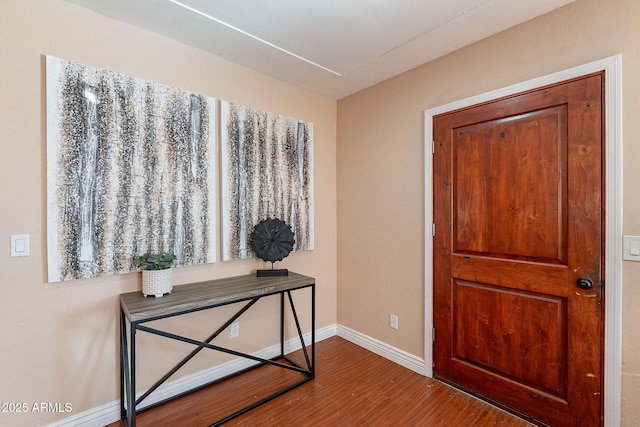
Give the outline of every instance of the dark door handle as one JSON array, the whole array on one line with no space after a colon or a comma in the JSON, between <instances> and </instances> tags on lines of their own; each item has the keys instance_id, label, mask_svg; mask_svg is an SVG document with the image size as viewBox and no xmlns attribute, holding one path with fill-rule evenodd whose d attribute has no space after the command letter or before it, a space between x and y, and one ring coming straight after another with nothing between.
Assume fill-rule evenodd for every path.
<instances>
[{"instance_id":1,"label":"dark door handle","mask_svg":"<svg viewBox=\"0 0 640 427\"><path fill-rule=\"evenodd\" d=\"M592 288L593 287L593 283L591 279L584 277L582 277L577 280L577 286L582 289L587 290Z\"/></svg>"}]
</instances>

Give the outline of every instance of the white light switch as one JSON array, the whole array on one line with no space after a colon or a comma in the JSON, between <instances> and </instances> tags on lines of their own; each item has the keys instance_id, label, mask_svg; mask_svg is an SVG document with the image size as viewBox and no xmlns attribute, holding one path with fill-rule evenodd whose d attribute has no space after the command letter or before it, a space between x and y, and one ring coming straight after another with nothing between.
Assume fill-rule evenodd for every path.
<instances>
[{"instance_id":1,"label":"white light switch","mask_svg":"<svg viewBox=\"0 0 640 427\"><path fill-rule=\"evenodd\" d=\"M29 234L25 235L11 235L11 257L30 256Z\"/></svg>"},{"instance_id":2,"label":"white light switch","mask_svg":"<svg viewBox=\"0 0 640 427\"><path fill-rule=\"evenodd\" d=\"M636 261L640 261L640 236L623 236L623 259L626 260Z\"/></svg>"}]
</instances>

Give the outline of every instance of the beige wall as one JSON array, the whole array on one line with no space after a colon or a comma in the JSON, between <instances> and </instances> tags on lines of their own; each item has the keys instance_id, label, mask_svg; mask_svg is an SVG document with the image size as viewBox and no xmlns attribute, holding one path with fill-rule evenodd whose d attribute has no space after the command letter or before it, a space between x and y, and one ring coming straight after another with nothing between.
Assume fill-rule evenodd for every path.
<instances>
[{"instance_id":1,"label":"beige wall","mask_svg":"<svg viewBox=\"0 0 640 427\"><path fill-rule=\"evenodd\" d=\"M74 411L69 414L50 413L8 414L0 412L0 425L40 426L119 399L117 352L117 320L118 294L140 289L139 273L51 284L46 283L46 155L45 78L44 55L48 54L266 110L314 122L315 208L315 250L291 255L282 266L317 278L317 324L319 328L336 323L336 101L297 88L164 38L120 24L82 8L57 0L2 0L0 4L0 168L0 193L2 197L0 216L0 335L2 346L0 353L0 402L70 402ZM224 262L175 270L175 284L249 273L264 266L261 261ZM269 333L264 324L273 314L273 303L261 302L254 313L241 318L241 340L250 351L276 343L277 335ZM172 344L159 345L145 338L141 355L158 365L157 370L146 362L140 368L144 378L191 350ZM220 313L198 314L195 319L178 321L171 324L178 331L192 331L198 336L206 336L211 330L200 326L206 321L218 325L231 310L228 306ZM23 233L31 235L31 257L9 258L9 235ZM190 372L204 368L219 359L196 361ZM308 320L309 311L307 302L300 315Z\"/></svg>"},{"instance_id":2,"label":"beige wall","mask_svg":"<svg viewBox=\"0 0 640 427\"><path fill-rule=\"evenodd\" d=\"M0 414L0 425L41 425L117 400L117 294L140 289L138 274L52 284L46 283L46 171L44 57L45 53L314 122L316 250L292 255L286 261L287 267L318 278L318 328L337 322L418 356L424 356L424 219L423 110L619 53L623 53L624 122L624 233L640 235L640 195L637 191L640 159L640 80L640 2L633 0L582 0L422 66L338 102L329 99L296 88L155 35L135 29L58 0L3 0L0 4L0 146L0 192L3 200L0 221L1 359L0 402L71 402L72 414ZM625 262L623 290L623 425L632 426L640 422L640 264ZM176 284L247 273L263 264L256 261L236 261L176 270ZM261 348L274 342L259 324L273 309L268 303L241 323L241 338L251 340L250 348ZM142 367L145 379L169 363L171 357L185 354L180 346L157 347L157 343L145 339L146 355L158 368ZM9 258L9 235L30 233L32 256L25 258ZM179 331L197 331L205 316L170 324ZM390 313L398 314L400 327L396 332L388 327ZM230 309L214 315L211 321L220 320ZM211 361L201 361L191 371L205 367Z\"/></svg>"},{"instance_id":3,"label":"beige wall","mask_svg":"<svg viewBox=\"0 0 640 427\"><path fill-rule=\"evenodd\" d=\"M637 184L640 180L640 121L637 117L640 113L640 3L636 0L578 0L570 5L462 49L339 101L338 114L338 323L361 332L420 357L424 355L424 176L424 148L423 111L428 109L620 53L623 57L624 141L624 233L640 235L640 195ZM632 426L640 424L640 264L625 262L623 269L623 425ZM399 330L389 328L389 313L399 315Z\"/></svg>"}]
</instances>

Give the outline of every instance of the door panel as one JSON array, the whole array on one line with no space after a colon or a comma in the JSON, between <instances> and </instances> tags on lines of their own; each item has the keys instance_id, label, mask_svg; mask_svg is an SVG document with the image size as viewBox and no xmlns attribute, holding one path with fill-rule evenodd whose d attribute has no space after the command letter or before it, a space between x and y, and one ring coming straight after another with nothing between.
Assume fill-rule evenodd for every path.
<instances>
[{"instance_id":1,"label":"door panel","mask_svg":"<svg viewBox=\"0 0 640 427\"><path fill-rule=\"evenodd\" d=\"M566 263L566 179L566 151L567 147L566 106L559 106L503 119L498 119L454 129L452 140L453 158L453 188L454 196L453 221L454 233L453 252L470 254Z\"/></svg>"},{"instance_id":2,"label":"door panel","mask_svg":"<svg viewBox=\"0 0 640 427\"><path fill-rule=\"evenodd\" d=\"M437 233L434 240L434 321L437 339L434 344L434 372L437 377L480 395L498 404L546 424L593 426L602 424L602 380L602 189L602 74L582 78L434 117L434 217ZM590 289L581 289L575 284L583 276L596 284Z\"/></svg>"},{"instance_id":3,"label":"door panel","mask_svg":"<svg viewBox=\"0 0 640 427\"><path fill-rule=\"evenodd\" d=\"M524 385L562 399L566 399L566 298L516 291L483 284L456 280L454 284L454 306L456 307L454 320L454 350L452 356L456 360L499 375L516 379Z\"/></svg>"}]
</instances>

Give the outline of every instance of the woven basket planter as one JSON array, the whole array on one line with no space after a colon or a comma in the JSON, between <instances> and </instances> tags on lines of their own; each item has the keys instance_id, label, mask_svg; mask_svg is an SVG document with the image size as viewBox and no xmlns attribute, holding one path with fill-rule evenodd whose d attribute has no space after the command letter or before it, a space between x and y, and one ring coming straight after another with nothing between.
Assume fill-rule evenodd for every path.
<instances>
[{"instance_id":1,"label":"woven basket planter","mask_svg":"<svg viewBox=\"0 0 640 427\"><path fill-rule=\"evenodd\" d=\"M165 294L171 293L172 289L172 268L161 270L142 270L142 292L145 297L149 295L157 297L161 297Z\"/></svg>"}]
</instances>

